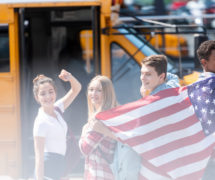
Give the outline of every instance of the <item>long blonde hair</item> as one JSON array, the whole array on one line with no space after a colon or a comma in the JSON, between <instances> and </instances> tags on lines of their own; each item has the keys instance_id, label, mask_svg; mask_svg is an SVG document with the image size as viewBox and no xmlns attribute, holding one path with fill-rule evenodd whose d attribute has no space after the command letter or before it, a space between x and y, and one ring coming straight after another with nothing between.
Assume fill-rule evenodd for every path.
<instances>
[{"instance_id":1,"label":"long blonde hair","mask_svg":"<svg viewBox=\"0 0 215 180\"><path fill-rule=\"evenodd\" d=\"M103 111L116 107L118 104L116 98L115 91L113 85L111 81L108 77L100 75L97 75L92 79L88 85L87 93L88 109L88 121L92 118L99 112ZM93 81L97 81L101 84L102 88L102 93L103 99L102 104L100 108L96 110L95 109L92 104L88 94L89 90L89 88L92 82L95 82Z\"/></svg>"}]
</instances>

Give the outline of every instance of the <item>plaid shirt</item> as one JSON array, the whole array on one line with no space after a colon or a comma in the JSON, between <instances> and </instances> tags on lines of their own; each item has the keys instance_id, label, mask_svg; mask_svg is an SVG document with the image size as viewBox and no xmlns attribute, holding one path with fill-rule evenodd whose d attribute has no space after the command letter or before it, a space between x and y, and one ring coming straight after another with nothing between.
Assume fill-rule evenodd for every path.
<instances>
[{"instance_id":1,"label":"plaid shirt","mask_svg":"<svg viewBox=\"0 0 215 180\"><path fill-rule=\"evenodd\" d=\"M101 134L94 131L88 131L85 135L80 138L79 144L81 151L85 157L85 168L84 179L89 180L114 180L114 176L112 171L110 167L110 162L112 164L115 147L115 141L107 137L105 137Z\"/></svg>"}]
</instances>

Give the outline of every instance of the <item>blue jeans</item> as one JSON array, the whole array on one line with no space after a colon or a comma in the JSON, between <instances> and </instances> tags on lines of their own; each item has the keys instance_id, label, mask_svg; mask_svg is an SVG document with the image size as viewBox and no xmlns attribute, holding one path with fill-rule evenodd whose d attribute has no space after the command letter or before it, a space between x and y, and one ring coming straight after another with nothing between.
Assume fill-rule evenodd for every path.
<instances>
[{"instance_id":1,"label":"blue jeans","mask_svg":"<svg viewBox=\"0 0 215 180\"><path fill-rule=\"evenodd\" d=\"M130 147L119 142L118 142L115 150L113 164L112 162L111 167L115 177L115 180L138 180L139 176L139 173L141 165L141 157Z\"/></svg>"},{"instance_id":2,"label":"blue jeans","mask_svg":"<svg viewBox=\"0 0 215 180\"><path fill-rule=\"evenodd\" d=\"M56 153L52 153L48 152L44 154L44 176L50 178L54 180L60 180L61 176L62 178L65 172L65 160L64 156Z\"/></svg>"}]
</instances>

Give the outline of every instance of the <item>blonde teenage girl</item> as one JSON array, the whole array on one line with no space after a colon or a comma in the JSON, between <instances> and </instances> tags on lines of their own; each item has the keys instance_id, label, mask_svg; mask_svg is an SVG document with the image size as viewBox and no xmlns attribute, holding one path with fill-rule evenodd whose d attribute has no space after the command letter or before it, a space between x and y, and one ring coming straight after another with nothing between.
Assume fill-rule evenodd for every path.
<instances>
[{"instance_id":1,"label":"blonde teenage girl","mask_svg":"<svg viewBox=\"0 0 215 180\"><path fill-rule=\"evenodd\" d=\"M117 103L114 90L112 83L110 79L104 76L98 75L92 79L88 86L87 94L88 108L88 122L84 125L79 143L81 151L85 157L85 168L84 179L91 180L113 180L114 176L110 166L112 162L115 148L116 141L108 136L112 136L108 129L104 127L101 123L95 120L95 115L99 112L104 111L117 106Z\"/></svg>"}]
</instances>

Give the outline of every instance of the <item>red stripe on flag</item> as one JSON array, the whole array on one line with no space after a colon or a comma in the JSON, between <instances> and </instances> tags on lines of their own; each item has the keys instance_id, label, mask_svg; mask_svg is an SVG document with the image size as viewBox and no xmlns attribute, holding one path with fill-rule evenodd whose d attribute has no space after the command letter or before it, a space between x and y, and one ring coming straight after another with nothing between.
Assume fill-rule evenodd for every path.
<instances>
[{"instance_id":1,"label":"red stripe on flag","mask_svg":"<svg viewBox=\"0 0 215 180\"><path fill-rule=\"evenodd\" d=\"M201 171L195 171L195 172L184 176L176 179L177 180L200 180L204 173L204 170L199 170Z\"/></svg>"},{"instance_id":2,"label":"red stripe on flag","mask_svg":"<svg viewBox=\"0 0 215 180\"><path fill-rule=\"evenodd\" d=\"M163 170L168 172L180 167L182 167L190 164L195 163L199 161L203 160L210 156L210 155L212 151L212 147L213 149L214 144L213 144L209 146L203 150L196 153L191 154L183 157L181 158L179 158L164 165L158 167L161 168Z\"/></svg>"},{"instance_id":3,"label":"red stripe on flag","mask_svg":"<svg viewBox=\"0 0 215 180\"><path fill-rule=\"evenodd\" d=\"M139 178L138 180L148 180L148 179L144 177L143 177L140 173Z\"/></svg>"},{"instance_id":4,"label":"red stripe on flag","mask_svg":"<svg viewBox=\"0 0 215 180\"><path fill-rule=\"evenodd\" d=\"M133 102L123 105L117 107L113 109L99 113L96 116L97 119L102 120L107 120L121 115L122 114L127 113L138 108L149 104L153 102L155 102L163 98L174 96L178 96L181 92L186 90L188 88L184 87L180 87L182 88L172 88L161 91L155 95L153 96L147 96L137 101Z\"/></svg>"},{"instance_id":5,"label":"red stripe on flag","mask_svg":"<svg viewBox=\"0 0 215 180\"><path fill-rule=\"evenodd\" d=\"M155 129L155 130L151 132L144 135L142 135L125 140L124 142L130 145L131 146L135 146L140 144L145 143L152 140L164 135L181 130L190 126L191 126L197 122L195 116L196 115L194 115L184 119L184 120L177 123L167 125L163 127Z\"/></svg>"},{"instance_id":6,"label":"red stripe on flag","mask_svg":"<svg viewBox=\"0 0 215 180\"><path fill-rule=\"evenodd\" d=\"M155 166L146 160L144 159L142 159L142 166L151 171L154 173L158 174L158 175L170 178L170 177L166 172L159 168ZM146 176L147 178L147 174L145 174ZM144 177L144 174L143 175Z\"/></svg>"},{"instance_id":7,"label":"red stripe on flag","mask_svg":"<svg viewBox=\"0 0 215 180\"><path fill-rule=\"evenodd\" d=\"M145 159L150 160L159 156L163 154L165 154L174 150L177 149L193 144L194 144L204 139L205 137L204 133L202 131L190 136L188 136L184 138L177 140L176 140L173 142L168 143L162 146L160 146L149 151L141 154Z\"/></svg>"},{"instance_id":8,"label":"red stripe on flag","mask_svg":"<svg viewBox=\"0 0 215 180\"><path fill-rule=\"evenodd\" d=\"M174 104L165 108L158 110L149 114L145 115L141 117L130 121L126 123L121 124L117 126L112 126L110 127L113 132L115 132L128 131L136 128L137 127L143 126L158 120L158 119L163 118L170 115L174 114L183 110L191 106L191 102L190 102L189 98L187 98L182 101L182 102Z\"/></svg>"}]
</instances>

